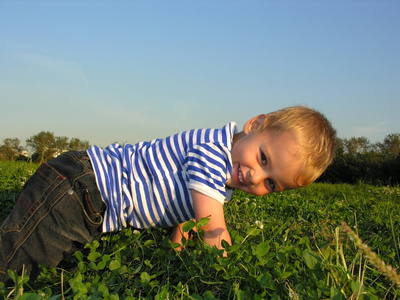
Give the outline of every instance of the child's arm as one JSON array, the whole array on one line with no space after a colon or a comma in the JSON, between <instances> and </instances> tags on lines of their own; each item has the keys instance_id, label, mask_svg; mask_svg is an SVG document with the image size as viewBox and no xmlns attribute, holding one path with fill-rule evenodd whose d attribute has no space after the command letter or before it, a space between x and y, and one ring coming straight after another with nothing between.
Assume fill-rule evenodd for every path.
<instances>
[{"instance_id":1,"label":"child's arm","mask_svg":"<svg viewBox=\"0 0 400 300\"><path fill-rule=\"evenodd\" d=\"M192 199L195 213L196 221L197 222L202 218L210 217L210 221L206 225L201 228L204 232L203 240L211 246L215 245L218 249L222 249L221 243L223 239L231 246L231 239L228 231L226 227L223 208L223 204L220 203L214 199L203 194L195 190L191 190ZM226 254L224 252L224 257Z\"/></svg>"},{"instance_id":2,"label":"child's arm","mask_svg":"<svg viewBox=\"0 0 400 300\"><path fill-rule=\"evenodd\" d=\"M185 232L182 230L182 226L186 223L181 223L174 228L174 230L170 239L171 239L172 243L177 243L181 244L179 247L175 248L177 251L181 251L183 247L182 246L182 242L181 243L182 237L186 237L184 238L187 239L189 238L189 232Z\"/></svg>"}]
</instances>

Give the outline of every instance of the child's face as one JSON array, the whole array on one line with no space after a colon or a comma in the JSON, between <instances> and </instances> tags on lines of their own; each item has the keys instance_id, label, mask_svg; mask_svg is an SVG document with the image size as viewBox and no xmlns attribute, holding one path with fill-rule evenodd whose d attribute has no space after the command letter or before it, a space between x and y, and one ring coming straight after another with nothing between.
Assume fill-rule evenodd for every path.
<instances>
[{"instance_id":1,"label":"child's face","mask_svg":"<svg viewBox=\"0 0 400 300\"><path fill-rule=\"evenodd\" d=\"M291 132L279 132L275 130L270 130L263 132L252 130L248 131L244 130L244 134L234 143L232 150L232 159L233 165L231 177L227 185L233 188L237 188L247 193L258 195L265 195L273 192L277 192L298 187L298 185L294 180L299 170L299 162L295 155L298 149L298 145Z\"/></svg>"}]
</instances>

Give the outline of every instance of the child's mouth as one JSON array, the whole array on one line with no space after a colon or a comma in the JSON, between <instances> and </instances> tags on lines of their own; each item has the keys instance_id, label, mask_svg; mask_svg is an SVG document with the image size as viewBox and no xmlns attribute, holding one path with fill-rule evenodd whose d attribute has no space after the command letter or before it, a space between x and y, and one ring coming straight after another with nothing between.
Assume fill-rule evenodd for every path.
<instances>
[{"instance_id":1,"label":"child's mouth","mask_svg":"<svg viewBox=\"0 0 400 300\"><path fill-rule=\"evenodd\" d=\"M240 166L238 166L238 176L237 176L239 183L243 184L244 185L246 184L244 179L243 177L243 173L241 171Z\"/></svg>"}]
</instances>

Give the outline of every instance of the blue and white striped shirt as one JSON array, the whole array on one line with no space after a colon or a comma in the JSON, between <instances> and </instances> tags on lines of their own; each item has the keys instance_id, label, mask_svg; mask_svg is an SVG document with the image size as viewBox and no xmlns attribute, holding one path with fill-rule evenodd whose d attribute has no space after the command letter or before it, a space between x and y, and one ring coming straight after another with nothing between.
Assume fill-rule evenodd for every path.
<instances>
[{"instance_id":1,"label":"blue and white striped shirt","mask_svg":"<svg viewBox=\"0 0 400 300\"><path fill-rule=\"evenodd\" d=\"M220 129L198 129L182 132L163 139L158 139L133 145L127 144L123 146L113 144L104 149L94 146L87 151L92 163L96 177L96 181L103 199L107 207L104 218L103 227L103 232L115 231L131 226L136 228L157 227L169 227L195 218L190 189L196 190L222 203L230 197L227 193L225 183L230 179L232 167L231 152L233 136L236 130L236 124L232 122Z\"/></svg>"}]
</instances>

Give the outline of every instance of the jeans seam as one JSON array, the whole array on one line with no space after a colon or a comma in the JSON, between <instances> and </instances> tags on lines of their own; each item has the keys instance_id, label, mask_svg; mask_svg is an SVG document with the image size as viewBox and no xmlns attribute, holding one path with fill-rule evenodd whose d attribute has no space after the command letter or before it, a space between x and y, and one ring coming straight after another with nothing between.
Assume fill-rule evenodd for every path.
<instances>
[{"instance_id":1,"label":"jeans seam","mask_svg":"<svg viewBox=\"0 0 400 300\"><path fill-rule=\"evenodd\" d=\"M26 215L30 213L30 215L24 222L24 223L28 223L28 222L32 217L35 212L36 211L42 207L46 203L42 203L38 205L34 205L38 202L40 202L41 201L37 200L31 205L35 207L35 210L31 212L28 210L21 218L21 222L24 218L25 220ZM46 199L57 187L58 189L59 185L64 181L60 181L60 182L53 186L51 186L42 193L37 199L42 199L46 193L48 193ZM18 232L22 230L25 226L24 224L20 229L16 229L20 223L18 223L13 226L15 227L8 229L10 230L4 230L1 226L0 229L3 233L14 232ZM54 184L55 181L49 181ZM53 197L57 200L59 198ZM20 196L17 201L19 202L19 201ZM23 203L22 205L26 207ZM58 197L59 193L60 194L59 192L57 196ZM52 187L52 189L49 188Z\"/></svg>"},{"instance_id":2,"label":"jeans seam","mask_svg":"<svg viewBox=\"0 0 400 300\"><path fill-rule=\"evenodd\" d=\"M63 198L62 194L64 197L68 190L68 188L58 194L57 197L53 198L58 200L57 201L53 201L49 207L48 205L46 209L45 209L37 216L36 217L34 221L32 221L30 227L26 228L25 232L24 233L14 244L14 245L9 254L6 258L7 262L9 262L15 254L15 253L20 247L29 237L31 233L46 216L50 213L51 209L55 204L59 202L59 200ZM61 194L61 197L58 196Z\"/></svg>"},{"instance_id":3,"label":"jeans seam","mask_svg":"<svg viewBox=\"0 0 400 300\"><path fill-rule=\"evenodd\" d=\"M36 199L42 199L43 197L46 193L51 194L53 190L57 188L65 179L62 175L49 165L45 163L42 163L42 166L45 166L46 168L50 168L58 174L58 178L57 176L54 180L52 180L41 171L43 170L38 169L38 173L40 173L42 177L43 178L50 183L49 188L43 191L43 193ZM33 202L31 206L35 208L32 212L29 208L26 212L21 218L21 221L26 218L25 224L26 223L27 223L34 213L36 211L41 208L44 204L39 202L41 201L37 200ZM4 230L0 227L1 231L5 233L10 232L17 232L21 230L25 227L25 225L20 229L10 228L10 230ZM20 202L20 199L24 199L24 198L20 196L17 200L19 202L24 206L26 207L25 203ZM21 223L17 223L19 224L15 224L16 228ZM58 182L57 181L61 179L61 180L62 181Z\"/></svg>"}]
</instances>

